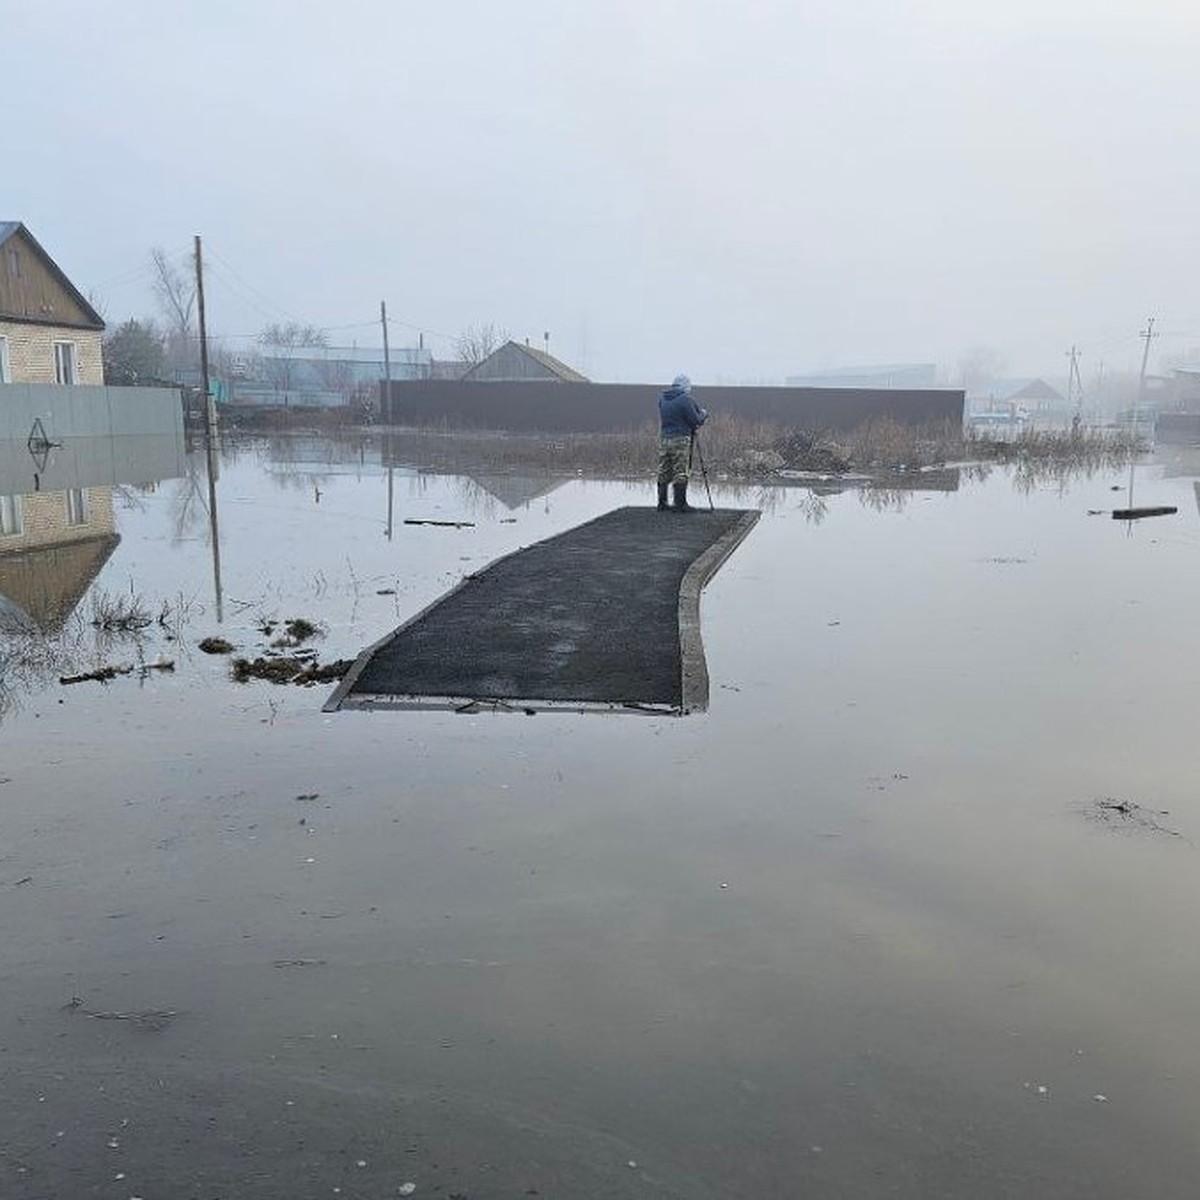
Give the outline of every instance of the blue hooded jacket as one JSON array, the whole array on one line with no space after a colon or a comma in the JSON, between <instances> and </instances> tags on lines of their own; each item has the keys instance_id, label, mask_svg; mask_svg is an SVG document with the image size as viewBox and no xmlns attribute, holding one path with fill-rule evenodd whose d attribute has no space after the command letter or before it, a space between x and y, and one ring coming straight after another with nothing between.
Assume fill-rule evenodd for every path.
<instances>
[{"instance_id":1,"label":"blue hooded jacket","mask_svg":"<svg viewBox=\"0 0 1200 1200\"><path fill-rule=\"evenodd\" d=\"M696 404L690 393L690 389L672 385L662 393L659 404L662 437L688 437L703 424L707 417L707 412Z\"/></svg>"}]
</instances>

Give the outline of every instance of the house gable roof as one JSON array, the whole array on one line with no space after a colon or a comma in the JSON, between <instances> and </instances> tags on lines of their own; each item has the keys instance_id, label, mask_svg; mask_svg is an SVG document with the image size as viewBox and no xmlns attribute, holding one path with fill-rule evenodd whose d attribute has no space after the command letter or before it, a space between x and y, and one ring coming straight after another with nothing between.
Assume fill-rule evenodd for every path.
<instances>
[{"instance_id":1,"label":"house gable roof","mask_svg":"<svg viewBox=\"0 0 1200 1200\"><path fill-rule=\"evenodd\" d=\"M33 236L21 221L2 221L0 225L0 273L7 267L2 256L4 249L16 239L31 251L45 272L60 289L66 299L77 311L73 319L65 320L57 313L51 315L18 311L2 303L5 290L0 279L0 318L22 322L74 326L98 330L105 329L105 321Z\"/></svg>"},{"instance_id":2,"label":"house gable roof","mask_svg":"<svg viewBox=\"0 0 1200 1200\"><path fill-rule=\"evenodd\" d=\"M531 360L541 370L538 374L565 382L590 382L586 377L548 353L534 348L528 345L509 340L481 361L475 364L461 377L465 380L485 380L489 377L488 364L507 356L515 351Z\"/></svg>"}]
</instances>

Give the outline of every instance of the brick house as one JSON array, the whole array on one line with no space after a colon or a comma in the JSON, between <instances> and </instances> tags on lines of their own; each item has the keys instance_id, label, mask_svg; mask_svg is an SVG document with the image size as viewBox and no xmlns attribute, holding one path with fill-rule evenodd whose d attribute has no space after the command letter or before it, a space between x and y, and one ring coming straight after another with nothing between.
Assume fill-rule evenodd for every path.
<instances>
[{"instance_id":1,"label":"brick house","mask_svg":"<svg viewBox=\"0 0 1200 1200\"><path fill-rule=\"evenodd\" d=\"M0 222L0 383L103 384L102 343L104 321L20 221Z\"/></svg>"},{"instance_id":2,"label":"brick house","mask_svg":"<svg viewBox=\"0 0 1200 1200\"><path fill-rule=\"evenodd\" d=\"M117 545L112 487L92 487L23 494L0 494L0 626L32 624L50 633L62 626ZM103 320L21 222L0 222L0 384L103 385L102 345Z\"/></svg>"}]
</instances>

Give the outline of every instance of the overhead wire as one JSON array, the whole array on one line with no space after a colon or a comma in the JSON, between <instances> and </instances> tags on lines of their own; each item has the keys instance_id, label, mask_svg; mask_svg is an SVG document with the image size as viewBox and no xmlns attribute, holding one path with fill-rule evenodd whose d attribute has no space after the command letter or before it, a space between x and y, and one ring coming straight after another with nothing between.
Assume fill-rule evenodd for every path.
<instances>
[{"instance_id":1,"label":"overhead wire","mask_svg":"<svg viewBox=\"0 0 1200 1200\"><path fill-rule=\"evenodd\" d=\"M297 317L262 289L245 278L223 254L213 248L211 243L204 243L205 272L230 297L245 305L270 323L282 320L301 324ZM95 288L118 287L156 275L156 264L151 261L140 266L123 271L98 282ZM402 319L388 314L387 326L408 330L453 345L456 336L423 324ZM353 330L378 328L381 320L374 318L316 327L325 333L337 333ZM176 248L162 253L167 262L182 269L191 269L194 264L194 251L190 248ZM261 330L251 333L222 333L217 336L225 340L256 342L261 340ZM193 334L190 340L198 342L198 335Z\"/></svg>"}]
</instances>

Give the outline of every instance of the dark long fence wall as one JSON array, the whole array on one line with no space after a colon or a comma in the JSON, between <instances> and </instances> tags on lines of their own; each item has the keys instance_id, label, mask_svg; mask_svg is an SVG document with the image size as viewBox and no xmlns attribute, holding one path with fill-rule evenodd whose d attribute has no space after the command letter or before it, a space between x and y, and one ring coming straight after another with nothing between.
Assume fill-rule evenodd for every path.
<instances>
[{"instance_id":1,"label":"dark long fence wall","mask_svg":"<svg viewBox=\"0 0 1200 1200\"><path fill-rule=\"evenodd\" d=\"M382 395L381 413L384 423L407 426L439 426L519 432L571 433L611 432L638 427L657 419L657 400L662 388L655 385L568 383L425 381L392 381L389 394ZM808 431L853 429L871 418L890 417L906 425L962 420L964 392L946 389L904 390L734 386L695 387L693 396L712 413L729 413L750 421L762 421Z\"/></svg>"}]
</instances>

